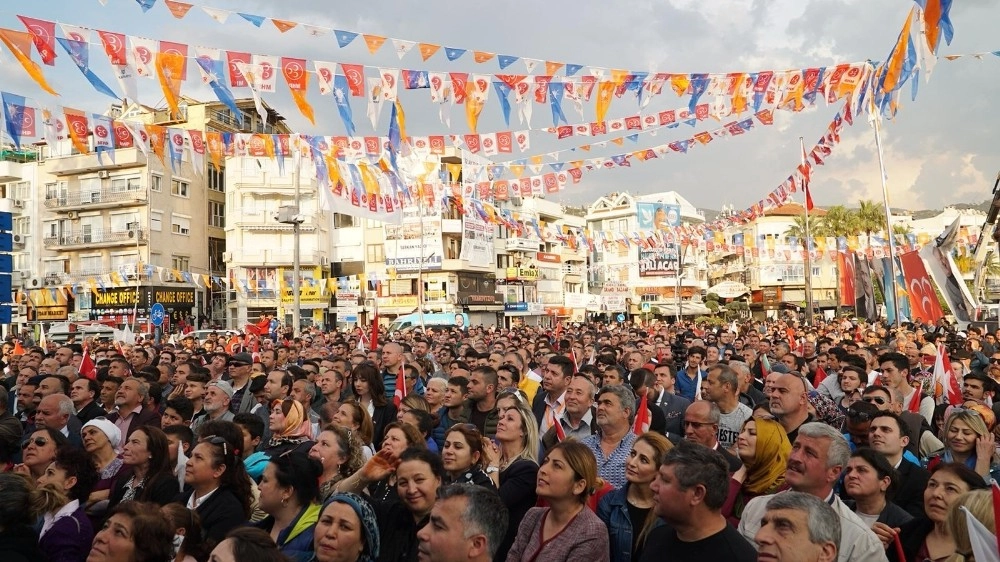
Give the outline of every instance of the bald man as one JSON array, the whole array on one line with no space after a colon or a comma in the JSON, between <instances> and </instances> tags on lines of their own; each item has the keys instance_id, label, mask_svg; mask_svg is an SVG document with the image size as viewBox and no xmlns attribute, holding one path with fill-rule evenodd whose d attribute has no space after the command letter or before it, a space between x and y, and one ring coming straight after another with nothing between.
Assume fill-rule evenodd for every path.
<instances>
[{"instance_id":1,"label":"bald man","mask_svg":"<svg viewBox=\"0 0 1000 562\"><path fill-rule=\"evenodd\" d=\"M793 374L782 374L775 379L768 396L771 413L782 426L788 435L790 443L795 441L799 427L805 423L815 420L808 411L808 404L807 389L804 379L800 376Z\"/></svg>"}]
</instances>

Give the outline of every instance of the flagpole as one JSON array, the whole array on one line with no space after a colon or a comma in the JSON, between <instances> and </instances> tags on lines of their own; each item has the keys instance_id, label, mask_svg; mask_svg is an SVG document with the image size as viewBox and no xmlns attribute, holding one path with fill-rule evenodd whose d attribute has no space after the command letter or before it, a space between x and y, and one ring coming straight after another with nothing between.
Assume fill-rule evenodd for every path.
<instances>
[{"instance_id":1,"label":"flagpole","mask_svg":"<svg viewBox=\"0 0 1000 562\"><path fill-rule=\"evenodd\" d=\"M805 240L803 246L805 253L805 268L804 277L806 297L806 309L805 322L806 326L811 326L813 322L813 304L811 255L809 249L809 243L811 239L810 230L808 192L808 185L803 189L804 195L804 212ZM803 165L806 165L805 158L806 153L803 138L800 136L800 142L803 159Z\"/></svg>"},{"instance_id":2,"label":"flagpole","mask_svg":"<svg viewBox=\"0 0 1000 562\"><path fill-rule=\"evenodd\" d=\"M896 275L895 252L895 243L892 231L891 216L887 186L887 178L880 132L881 115L876 109L874 102L874 83L869 97L872 116L874 120L874 133L880 171L880 176L885 216L885 225L888 241L890 275L892 282L892 288L887 287L886 291L891 290L894 316L894 325L898 328L901 324L899 299L895 289ZM885 293L882 298L886 300Z\"/></svg>"}]
</instances>

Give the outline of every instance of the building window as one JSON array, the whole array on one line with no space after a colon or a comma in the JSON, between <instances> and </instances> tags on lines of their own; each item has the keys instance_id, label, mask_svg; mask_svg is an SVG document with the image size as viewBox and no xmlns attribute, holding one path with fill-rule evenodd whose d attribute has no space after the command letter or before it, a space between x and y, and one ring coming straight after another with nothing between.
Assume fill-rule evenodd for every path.
<instances>
[{"instance_id":1,"label":"building window","mask_svg":"<svg viewBox=\"0 0 1000 562\"><path fill-rule=\"evenodd\" d=\"M189 197L189 186L188 182L183 181L175 179L171 180L171 194L175 196L184 197Z\"/></svg>"},{"instance_id":2,"label":"building window","mask_svg":"<svg viewBox=\"0 0 1000 562\"><path fill-rule=\"evenodd\" d=\"M27 217L20 217L14 218L13 223L13 233L22 235L26 236L31 234L31 216Z\"/></svg>"},{"instance_id":3,"label":"building window","mask_svg":"<svg viewBox=\"0 0 1000 562\"><path fill-rule=\"evenodd\" d=\"M367 247L367 261L370 263L384 263L385 260L384 255L384 244L369 244Z\"/></svg>"},{"instance_id":4,"label":"building window","mask_svg":"<svg viewBox=\"0 0 1000 562\"><path fill-rule=\"evenodd\" d=\"M225 228L225 204L220 202L210 201L209 204L209 225L220 228Z\"/></svg>"},{"instance_id":5,"label":"building window","mask_svg":"<svg viewBox=\"0 0 1000 562\"><path fill-rule=\"evenodd\" d=\"M150 179L150 187L151 191L156 192L162 192L162 176L155 174L151 174Z\"/></svg>"},{"instance_id":6,"label":"building window","mask_svg":"<svg viewBox=\"0 0 1000 562\"><path fill-rule=\"evenodd\" d=\"M208 189L219 192L225 192L225 168L216 169L213 165L208 166Z\"/></svg>"},{"instance_id":7,"label":"building window","mask_svg":"<svg viewBox=\"0 0 1000 562\"><path fill-rule=\"evenodd\" d=\"M79 259L79 269L78 273L91 275L103 273L103 260L102 256L98 255L96 256L81 256Z\"/></svg>"},{"instance_id":8,"label":"building window","mask_svg":"<svg viewBox=\"0 0 1000 562\"><path fill-rule=\"evenodd\" d=\"M162 232L163 211L150 211L150 231Z\"/></svg>"},{"instance_id":9,"label":"building window","mask_svg":"<svg viewBox=\"0 0 1000 562\"><path fill-rule=\"evenodd\" d=\"M172 269L183 271L187 271L190 266L190 258L187 256L173 256L171 261Z\"/></svg>"},{"instance_id":10,"label":"building window","mask_svg":"<svg viewBox=\"0 0 1000 562\"><path fill-rule=\"evenodd\" d=\"M356 219L354 216L339 213L335 213L333 218L334 224L334 228L347 228L356 226L360 224L360 219Z\"/></svg>"},{"instance_id":11,"label":"building window","mask_svg":"<svg viewBox=\"0 0 1000 562\"><path fill-rule=\"evenodd\" d=\"M115 178L111 180L111 189L112 193L120 193L128 191L137 190L141 188L141 181L139 177L130 177L128 178Z\"/></svg>"},{"instance_id":12,"label":"building window","mask_svg":"<svg viewBox=\"0 0 1000 562\"><path fill-rule=\"evenodd\" d=\"M186 217L182 217L175 214L171 219L171 232L174 234L184 235L186 236L190 234L190 218Z\"/></svg>"}]
</instances>

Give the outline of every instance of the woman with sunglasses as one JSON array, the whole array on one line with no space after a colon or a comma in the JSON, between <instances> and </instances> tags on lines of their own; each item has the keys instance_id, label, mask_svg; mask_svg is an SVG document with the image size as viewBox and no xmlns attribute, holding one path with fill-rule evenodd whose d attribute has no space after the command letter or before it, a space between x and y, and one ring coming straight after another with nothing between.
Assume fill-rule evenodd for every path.
<instances>
[{"instance_id":1,"label":"woman with sunglasses","mask_svg":"<svg viewBox=\"0 0 1000 562\"><path fill-rule=\"evenodd\" d=\"M323 502L332 495L337 484L361 468L365 462L362 456L360 443L355 442L351 430L332 424L327 426L321 431L309 453L310 457L317 460L322 464L323 470L320 480L320 498Z\"/></svg>"},{"instance_id":2,"label":"woman with sunglasses","mask_svg":"<svg viewBox=\"0 0 1000 562\"><path fill-rule=\"evenodd\" d=\"M245 470L237 448L222 437L212 435L204 438L193 449L185 469L185 484L191 489L181 495L180 499L188 508L198 512L205 535L215 541L221 541L230 530L245 523L251 514L250 503L252 496L250 479Z\"/></svg>"},{"instance_id":3,"label":"woman with sunglasses","mask_svg":"<svg viewBox=\"0 0 1000 562\"><path fill-rule=\"evenodd\" d=\"M735 527L739 523L745 504L755 497L774 493L783 485L787 461L792 448L784 428L771 417L759 417L755 411L755 416L746 420L737 439L736 450L744 465L730 477L730 491L721 511Z\"/></svg>"},{"instance_id":4,"label":"woman with sunglasses","mask_svg":"<svg viewBox=\"0 0 1000 562\"><path fill-rule=\"evenodd\" d=\"M165 434L158 427L140 426L130 435L123 448L122 457L126 469L114 482L108 507L112 508L124 501L135 501L152 502L162 506L174 500L179 492L179 483L169 460L168 441Z\"/></svg>"},{"instance_id":5,"label":"woman with sunglasses","mask_svg":"<svg viewBox=\"0 0 1000 562\"><path fill-rule=\"evenodd\" d=\"M649 531L664 523L654 514L654 494L650 485L658 476L662 457L674 446L667 438L657 433L646 432L635 440L626 463L626 486L608 493L600 499L596 514L607 526L611 551L611 562L629 562L640 558Z\"/></svg>"},{"instance_id":6,"label":"woman with sunglasses","mask_svg":"<svg viewBox=\"0 0 1000 562\"><path fill-rule=\"evenodd\" d=\"M547 507L536 507L529 510L519 525L516 539L507 556L509 562L527 562L537 560L564 562L572 560L610 560L608 530L601 519L586 506L597 485L597 462L589 448L577 441L568 440L559 443L549 450L538 471L536 494L547 503Z\"/></svg>"},{"instance_id":7,"label":"woman with sunglasses","mask_svg":"<svg viewBox=\"0 0 1000 562\"><path fill-rule=\"evenodd\" d=\"M355 367L352 373L353 387L355 400L371 417L374 431L373 438L373 443L382 443L386 426L396 418L396 407L386 399L384 383L380 372L372 363L366 362Z\"/></svg>"},{"instance_id":8,"label":"woman with sunglasses","mask_svg":"<svg viewBox=\"0 0 1000 562\"><path fill-rule=\"evenodd\" d=\"M284 555L295 561L307 562L313 555L313 530L320 513L319 496L319 477L323 469L319 462L295 451L289 451L279 456L271 458L265 469L259 486L260 496L260 508L269 515L255 526L268 532Z\"/></svg>"},{"instance_id":9,"label":"woman with sunglasses","mask_svg":"<svg viewBox=\"0 0 1000 562\"><path fill-rule=\"evenodd\" d=\"M14 472L30 476L33 482L37 482L51 463L55 460L58 449L69 444L68 439L59 431L46 428L38 428L21 444L22 454L22 462L14 466Z\"/></svg>"},{"instance_id":10,"label":"woman with sunglasses","mask_svg":"<svg viewBox=\"0 0 1000 562\"><path fill-rule=\"evenodd\" d=\"M887 549L886 553L890 562L904 562L913 560L926 561L945 560L956 551L956 544L947 524L948 513L962 495L972 490L988 489L988 485L980 475L960 463L942 463L934 468L924 492L924 509L927 517L917 518L897 527L891 527L882 523L875 523L873 529ZM903 556L897 554L901 551Z\"/></svg>"},{"instance_id":11,"label":"woman with sunglasses","mask_svg":"<svg viewBox=\"0 0 1000 562\"><path fill-rule=\"evenodd\" d=\"M992 433L992 427L995 423L995 418L991 409L980 404L968 403L968 407L956 407L946 414L943 435L945 449L941 454L931 458L928 463L928 469L932 471L937 464L954 462L961 463L981 476L988 482L991 477L1000 481L1000 468L995 449L995 439Z\"/></svg>"},{"instance_id":12,"label":"woman with sunglasses","mask_svg":"<svg viewBox=\"0 0 1000 562\"><path fill-rule=\"evenodd\" d=\"M484 440L476 427L470 424L457 424L447 430L444 440L444 448L441 455L446 474L445 483L469 483L496 489L494 482L486 473L486 460L483 454L484 448Z\"/></svg>"}]
</instances>

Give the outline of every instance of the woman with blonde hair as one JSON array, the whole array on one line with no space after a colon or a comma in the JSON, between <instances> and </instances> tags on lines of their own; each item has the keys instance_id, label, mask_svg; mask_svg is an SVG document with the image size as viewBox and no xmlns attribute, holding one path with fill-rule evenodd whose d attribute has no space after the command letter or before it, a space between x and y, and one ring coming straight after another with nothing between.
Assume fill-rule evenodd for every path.
<instances>
[{"instance_id":1,"label":"woman with blonde hair","mask_svg":"<svg viewBox=\"0 0 1000 562\"><path fill-rule=\"evenodd\" d=\"M597 515L607 526L611 551L611 562L629 562L640 558L649 531L664 523L656 515L653 508L654 500L651 484L657 477L664 454L672 448L673 444L662 434L648 432L636 438L626 462L626 486L608 493L599 501ZM633 524L641 522L641 527Z\"/></svg>"},{"instance_id":2,"label":"woman with blonde hair","mask_svg":"<svg viewBox=\"0 0 1000 562\"><path fill-rule=\"evenodd\" d=\"M309 453L310 457L320 461L323 467L323 471L320 481L320 498L323 502L333 494L336 484L360 469L365 462L361 450L361 444L354 439L354 435L350 430L334 424L329 424L321 431Z\"/></svg>"},{"instance_id":3,"label":"woman with blonde hair","mask_svg":"<svg viewBox=\"0 0 1000 562\"><path fill-rule=\"evenodd\" d=\"M610 559L608 531L599 517L586 507L588 500L598 484L598 472L596 459L590 449L578 441L569 440L558 443L549 450L538 471L536 494L546 501L547 507L532 508L525 515L518 528L517 537L507 556L508 562L524 562L538 560L557 562L573 560L606 560Z\"/></svg>"},{"instance_id":4,"label":"woman with blonde hair","mask_svg":"<svg viewBox=\"0 0 1000 562\"><path fill-rule=\"evenodd\" d=\"M955 553L949 558L947 562L969 562L975 560L966 511L970 514L990 532L995 532L995 516L992 492L987 490L977 490L965 493L958 497L948 514L946 524L955 544Z\"/></svg>"},{"instance_id":5,"label":"woman with blonde hair","mask_svg":"<svg viewBox=\"0 0 1000 562\"><path fill-rule=\"evenodd\" d=\"M942 453L930 459L928 463L928 470L933 470L938 464L954 462L961 463L978 473L987 483L991 477L1000 481L1000 474L995 449L995 439L992 433L995 417L990 408L979 404L971 404L968 406L951 408L946 412L943 430L943 440L946 448Z\"/></svg>"},{"instance_id":6,"label":"woman with blonde hair","mask_svg":"<svg viewBox=\"0 0 1000 562\"><path fill-rule=\"evenodd\" d=\"M486 472L498 489L500 497L509 512L509 521L506 535L497 552L494 560L504 560L517 534L520 522L530 508L535 506L537 499L535 488L538 466L537 461L539 437L538 426L534 416L527 408L518 402L505 409L501 409L498 421L495 442L490 442L483 452L488 458Z\"/></svg>"},{"instance_id":7,"label":"woman with blonde hair","mask_svg":"<svg viewBox=\"0 0 1000 562\"><path fill-rule=\"evenodd\" d=\"M745 505L754 497L774 493L783 484L787 461L791 451L791 446L785 430L776 420L759 417L753 417L746 420L737 439L737 452L744 465L730 477L730 489L726 502L722 508L722 513L735 527L738 523Z\"/></svg>"}]
</instances>

